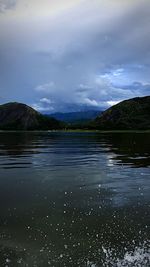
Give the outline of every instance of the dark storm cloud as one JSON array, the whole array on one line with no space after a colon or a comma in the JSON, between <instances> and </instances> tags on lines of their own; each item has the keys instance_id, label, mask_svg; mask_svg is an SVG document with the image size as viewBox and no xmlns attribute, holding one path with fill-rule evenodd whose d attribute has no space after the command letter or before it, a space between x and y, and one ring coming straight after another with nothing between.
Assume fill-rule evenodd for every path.
<instances>
[{"instance_id":1,"label":"dark storm cloud","mask_svg":"<svg viewBox=\"0 0 150 267\"><path fill-rule=\"evenodd\" d=\"M18 22L17 20L10 24L7 20L0 25L2 33L0 39L1 43L0 52L4 61L0 65L1 70L0 85L1 95L6 98L13 99L15 98L32 105L42 111L63 110L89 108L102 108L107 107L113 103L128 98L150 94L150 89L148 85L150 81L149 71L150 65L150 2L145 0L127 1L123 3L116 0L108 1L96 0L88 1L79 1L73 8L67 9L55 16L51 17L41 16L37 17L33 13L33 20L29 17L24 18Z\"/></svg>"},{"instance_id":2,"label":"dark storm cloud","mask_svg":"<svg viewBox=\"0 0 150 267\"><path fill-rule=\"evenodd\" d=\"M14 8L16 6L17 0L0 0L0 12L2 12L2 13L6 11L7 10Z\"/></svg>"},{"instance_id":3,"label":"dark storm cloud","mask_svg":"<svg viewBox=\"0 0 150 267\"><path fill-rule=\"evenodd\" d=\"M122 88L125 90L129 90L135 93L136 93L140 94L141 90L144 95L149 95L150 91L150 83L144 83L146 84L139 82L134 82L134 83L127 85L122 85ZM117 86L116 87L117 89Z\"/></svg>"}]
</instances>

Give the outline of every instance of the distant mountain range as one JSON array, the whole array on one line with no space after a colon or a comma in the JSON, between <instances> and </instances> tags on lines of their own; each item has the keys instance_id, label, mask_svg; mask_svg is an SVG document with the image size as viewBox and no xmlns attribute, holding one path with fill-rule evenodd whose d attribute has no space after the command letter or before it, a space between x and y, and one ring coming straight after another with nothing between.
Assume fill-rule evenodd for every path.
<instances>
[{"instance_id":1,"label":"distant mountain range","mask_svg":"<svg viewBox=\"0 0 150 267\"><path fill-rule=\"evenodd\" d=\"M116 105L110 108L103 112L97 111L76 112L68 113L57 113L49 115L43 115L32 108L24 104L20 103L8 103L0 106L0 130L46 130L73 129L86 129L109 130L127 130L142 129L140 130L149 129L150 131L150 95L145 97L139 97L123 101Z\"/></svg>"},{"instance_id":2,"label":"distant mountain range","mask_svg":"<svg viewBox=\"0 0 150 267\"><path fill-rule=\"evenodd\" d=\"M76 112L60 113L54 113L46 116L49 116L61 121L65 121L64 122L73 124L86 123L91 120L93 120L103 111L93 110L89 110L85 111Z\"/></svg>"}]
</instances>

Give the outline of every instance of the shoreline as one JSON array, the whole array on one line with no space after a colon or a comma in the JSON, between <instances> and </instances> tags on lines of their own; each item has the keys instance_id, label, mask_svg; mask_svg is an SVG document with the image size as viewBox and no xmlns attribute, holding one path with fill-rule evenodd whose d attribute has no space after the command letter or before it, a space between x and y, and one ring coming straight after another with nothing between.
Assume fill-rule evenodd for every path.
<instances>
[{"instance_id":1,"label":"shoreline","mask_svg":"<svg viewBox=\"0 0 150 267\"><path fill-rule=\"evenodd\" d=\"M0 130L0 133L6 133L4 132L11 133L39 133L37 132L46 133L150 133L150 129L148 130L90 130L76 129L74 130L70 129L68 130Z\"/></svg>"}]
</instances>

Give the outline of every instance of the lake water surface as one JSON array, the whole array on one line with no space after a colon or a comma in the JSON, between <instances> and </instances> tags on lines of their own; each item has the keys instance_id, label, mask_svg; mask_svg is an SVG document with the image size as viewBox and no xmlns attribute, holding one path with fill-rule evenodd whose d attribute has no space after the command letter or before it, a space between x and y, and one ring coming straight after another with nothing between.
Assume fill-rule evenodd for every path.
<instances>
[{"instance_id":1,"label":"lake water surface","mask_svg":"<svg viewBox=\"0 0 150 267\"><path fill-rule=\"evenodd\" d=\"M0 137L0 266L11 267L66 267L104 267L117 267L126 266L145 267L150 266L150 253L149 249L150 233L149 229L150 221L150 133L67 133L35 132L31 133L1 132Z\"/></svg>"}]
</instances>

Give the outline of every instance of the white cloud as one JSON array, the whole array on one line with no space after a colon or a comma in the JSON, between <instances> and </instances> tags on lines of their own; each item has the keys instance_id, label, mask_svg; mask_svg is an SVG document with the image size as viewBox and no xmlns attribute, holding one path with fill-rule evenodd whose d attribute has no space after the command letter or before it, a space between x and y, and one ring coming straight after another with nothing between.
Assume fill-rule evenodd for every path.
<instances>
[{"instance_id":1,"label":"white cloud","mask_svg":"<svg viewBox=\"0 0 150 267\"><path fill-rule=\"evenodd\" d=\"M117 104L122 101L120 100L118 101L107 101L107 104L110 106L112 106Z\"/></svg>"},{"instance_id":2,"label":"white cloud","mask_svg":"<svg viewBox=\"0 0 150 267\"><path fill-rule=\"evenodd\" d=\"M39 102L47 104L52 104L52 101L50 99L46 98L43 98L39 100L41 101Z\"/></svg>"},{"instance_id":3,"label":"white cloud","mask_svg":"<svg viewBox=\"0 0 150 267\"><path fill-rule=\"evenodd\" d=\"M112 70L112 75L117 77L121 75L122 75L122 74L124 70L123 68L119 68L121 69L117 69L113 71Z\"/></svg>"},{"instance_id":4,"label":"white cloud","mask_svg":"<svg viewBox=\"0 0 150 267\"><path fill-rule=\"evenodd\" d=\"M99 105L97 101L95 99L83 98L84 99L80 99L79 102L79 103L83 105L83 104L89 106L98 107Z\"/></svg>"},{"instance_id":5,"label":"white cloud","mask_svg":"<svg viewBox=\"0 0 150 267\"><path fill-rule=\"evenodd\" d=\"M55 85L55 83L51 81L51 82L40 85L35 88L36 91L45 93L49 93L54 89Z\"/></svg>"},{"instance_id":6,"label":"white cloud","mask_svg":"<svg viewBox=\"0 0 150 267\"><path fill-rule=\"evenodd\" d=\"M37 110L39 112L44 112L42 113L49 112L50 112L54 110L55 109L51 106L45 106L40 103L35 103L31 105L33 109Z\"/></svg>"}]
</instances>

